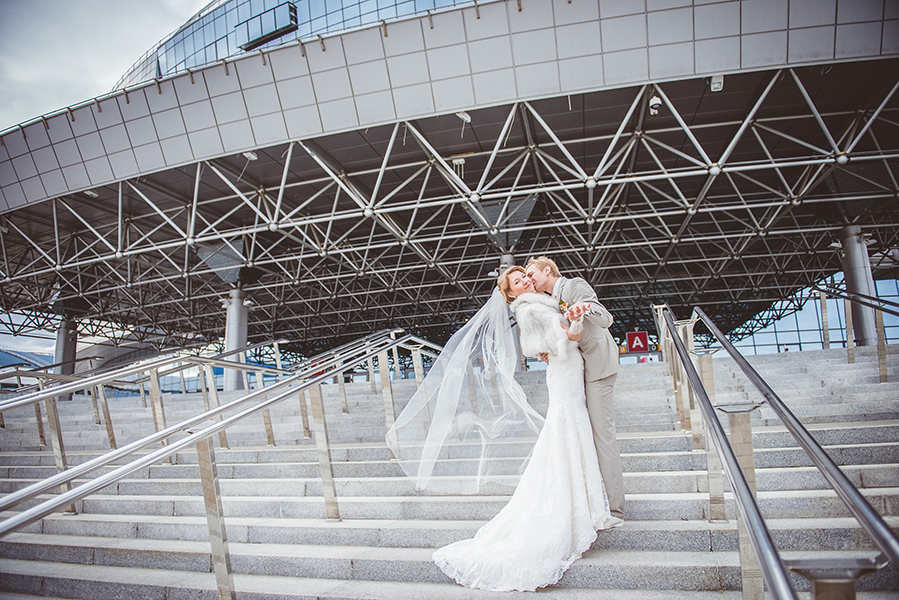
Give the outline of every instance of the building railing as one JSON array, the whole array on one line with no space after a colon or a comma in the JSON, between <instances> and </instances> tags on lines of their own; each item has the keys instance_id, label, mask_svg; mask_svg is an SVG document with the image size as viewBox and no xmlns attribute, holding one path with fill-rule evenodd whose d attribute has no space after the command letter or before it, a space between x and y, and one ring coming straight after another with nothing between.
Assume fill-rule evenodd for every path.
<instances>
[{"instance_id":1,"label":"building railing","mask_svg":"<svg viewBox=\"0 0 899 600\"><path fill-rule=\"evenodd\" d=\"M721 475L722 468L731 484L739 515L740 551L744 599L760 599L765 595L761 579L753 578L753 572L759 569L769 592L776 598L796 598L785 574L785 569L793 570L811 581L813 597L838 597L827 594L846 594L840 597L854 598L856 580L889 564L899 566L899 539L874 509L772 389L701 309L695 307L693 319L675 322L667 306L653 306L656 312L664 355L673 376L678 414L683 428L692 431L695 449L706 447L708 462L710 520L724 519L724 502ZM881 554L873 558L811 559L781 560L754 497L755 475L752 454L752 437L749 414L764 403L770 406L860 524L870 535ZM711 354L695 352L692 346L693 326L699 320L705 325L763 396L763 402L743 405L713 405L707 390L714 392ZM714 409L729 414L731 441L727 439ZM698 355L699 373L694 365L691 354ZM703 437L713 440L708 445Z\"/></svg>"},{"instance_id":2,"label":"building railing","mask_svg":"<svg viewBox=\"0 0 899 600\"><path fill-rule=\"evenodd\" d=\"M315 429L315 441L322 483L326 519L340 520L331 464L329 445L320 385L335 376L342 381L342 374L359 364L379 357L385 408L385 425L392 426L394 409L386 357L388 351L399 346L419 353L425 348L435 348L430 343L398 330L377 333L329 352L327 357L315 357L306 368L299 369L271 386L264 387L222 406L218 406L171 426L160 429L157 420L157 432L39 482L0 498L0 511L11 510L40 494L60 488L61 494L0 521L0 539L62 508L74 512L75 503L139 470L160 462L169 461L174 454L193 445L197 447L200 472L219 598L236 598L213 448L209 438L218 434L221 446L227 447L226 430L233 425L305 392L309 393ZM60 393L82 389L84 385L100 385L105 381L101 375L84 381L65 384L0 405L0 409L53 399ZM157 371L176 361L192 360L202 363L203 358L175 356L127 367L105 375L110 379L133 375L149 368ZM155 443L163 446L71 489L72 482ZM263 400L225 418L224 413L259 398ZM201 429L193 427L214 419L213 423ZM178 439L170 439L182 433L188 434ZM415 372L421 372L420 360ZM212 367L204 365L208 374Z\"/></svg>"}]
</instances>

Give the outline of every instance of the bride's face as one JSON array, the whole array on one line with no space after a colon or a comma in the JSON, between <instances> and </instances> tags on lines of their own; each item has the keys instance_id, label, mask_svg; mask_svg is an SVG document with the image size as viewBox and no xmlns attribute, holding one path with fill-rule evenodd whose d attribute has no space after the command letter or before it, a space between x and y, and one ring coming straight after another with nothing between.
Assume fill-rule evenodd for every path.
<instances>
[{"instance_id":1,"label":"bride's face","mask_svg":"<svg viewBox=\"0 0 899 600\"><path fill-rule=\"evenodd\" d=\"M517 298L521 294L534 291L534 285L531 279L526 274L519 271L515 271L509 276L510 290L512 296Z\"/></svg>"}]
</instances>

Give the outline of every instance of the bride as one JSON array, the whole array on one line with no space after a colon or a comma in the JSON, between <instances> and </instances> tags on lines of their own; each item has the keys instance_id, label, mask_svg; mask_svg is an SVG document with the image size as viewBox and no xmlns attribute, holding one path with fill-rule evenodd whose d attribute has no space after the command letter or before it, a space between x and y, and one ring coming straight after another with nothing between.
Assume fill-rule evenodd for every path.
<instances>
[{"instance_id":1,"label":"bride","mask_svg":"<svg viewBox=\"0 0 899 600\"><path fill-rule=\"evenodd\" d=\"M495 591L532 590L557 583L569 566L589 548L610 511L597 460L585 399L583 362L576 343L579 338L562 320L558 304L547 295L536 293L523 268L515 266L503 273L488 303L451 338L424 381L387 434L388 445L407 474L415 480L418 488L439 492L476 493L519 482L508 504L473 537L438 549L432 557L442 571L464 586ZM545 421L525 400L523 391L512 376L517 358L514 335L508 320L506 304L511 304L520 333L521 352L529 356L548 355L546 374L549 402ZM524 451L533 444L529 458Z\"/></svg>"}]
</instances>

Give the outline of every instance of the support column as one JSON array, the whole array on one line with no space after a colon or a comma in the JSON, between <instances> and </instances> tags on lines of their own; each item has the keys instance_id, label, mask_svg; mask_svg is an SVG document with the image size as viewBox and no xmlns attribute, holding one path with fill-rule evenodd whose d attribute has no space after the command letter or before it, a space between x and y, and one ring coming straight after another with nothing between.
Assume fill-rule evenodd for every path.
<instances>
[{"instance_id":1,"label":"support column","mask_svg":"<svg viewBox=\"0 0 899 600\"><path fill-rule=\"evenodd\" d=\"M72 375L75 371L75 365L74 361L76 357L77 347L77 325L75 321L69 320L60 321L57 331L54 363L69 363L58 366L55 370L57 374ZM58 400L64 401L73 399L70 393L58 397Z\"/></svg>"},{"instance_id":2,"label":"support column","mask_svg":"<svg viewBox=\"0 0 899 600\"><path fill-rule=\"evenodd\" d=\"M842 229L840 233L843 252L843 269L848 292L853 292L873 296L877 295L873 280L867 248L860 227L855 224ZM859 346L871 346L876 345L877 341L874 309L853 302L852 308L855 337Z\"/></svg>"},{"instance_id":3,"label":"support column","mask_svg":"<svg viewBox=\"0 0 899 600\"><path fill-rule=\"evenodd\" d=\"M229 297L225 302L226 313L225 352L245 347L247 343L248 308L244 304L247 295L242 289L232 289ZM244 379L243 374L240 370L225 369L223 391L244 390ZM242 362L243 353L226 356L227 361Z\"/></svg>"}]
</instances>

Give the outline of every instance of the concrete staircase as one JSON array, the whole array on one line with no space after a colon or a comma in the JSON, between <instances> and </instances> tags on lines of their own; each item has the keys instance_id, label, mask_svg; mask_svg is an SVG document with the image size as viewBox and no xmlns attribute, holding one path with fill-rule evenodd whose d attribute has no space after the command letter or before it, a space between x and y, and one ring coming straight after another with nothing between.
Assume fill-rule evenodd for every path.
<instances>
[{"instance_id":1,"label":"concrete staircase","mask_svg":"<svg viewBox=\"0 0 899 600\"><path fill-rule=\"evenodd\" d=\"M343 415L335 384L323 387L342 522L326 522L313 440L303 437L298 401L288 400L271 411L277 446L266 446L261 416L228 430L230 448L215 450L238 599L350 598L355 599L510 597L471 590L452 584L429 559L434 548L469 537L507 502L510 490L495 488L476 496L421 495L403 475L385 447L383 402L366 383L348 384L349 413ZM679 430L664 364L624 365L616 389L617 419L625 472L627 520L623 528L601 532L591 551L573 565L556 587L540 592L552 598L738 598L740 577L734 507L727 497L728 522L709 523L705 452L693 450L691 435ZM54 515L0 541L0 598L215 598L215 585L195 452L179 453L171 465L155 465L79 503L76 515ZM892 527L899 530L899 386L877 383L876 354L863 347L855 365L847 365L843 350L781 354L750 359ZM878 551L770 411L762 407L753 417L759 503L784 557L815 555L872 556ZM33 408L4 412L6 428L0 431L0 494L12 491L54 473L52 452L38 444ZM95 424L90 400L79 396L60 407L70 464L88 460L108 448L104 426ZM152 416L137 397L110 400L119 445L152 432ZM717 403L738 402L759 398L728 358L715 359ZM899 598L897 570L888 569L860 581L860 599ZM164 398L169 425L203 408L201 396L174 394ZM519 374L531 401L542 411L547 398L542 371ZM398 411L415 390L415 381L393 382ZM890 348L890 380L899 382L899 348ZM797 590L808 586L796 576Z\"/></svg>"}]
</instances>

